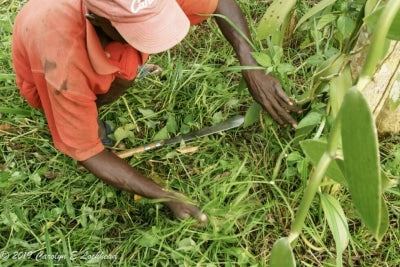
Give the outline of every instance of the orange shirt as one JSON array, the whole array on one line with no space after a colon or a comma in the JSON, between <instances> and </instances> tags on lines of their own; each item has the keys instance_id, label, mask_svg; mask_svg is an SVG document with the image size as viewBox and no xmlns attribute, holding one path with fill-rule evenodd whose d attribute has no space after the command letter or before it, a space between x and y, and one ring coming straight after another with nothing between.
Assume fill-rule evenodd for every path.
<instances>
[{"instance_id":1,"label":"orange shirt","mask_svg":"<svg viewBox=\"0 0 400 267\"><path fill-rule=\"evenodd\" d=\"M51 132L53 141L57 149L77 160L83 161L101 152L104 148L98 135L96 95L106 93L116 76L132 79L136 76L137 67L146 61L148 55L126 46L117 44L103 49L91 23L85 19L84 15L87 11L82 0L30 0L22 9L15 19L12 46L12 56L14 68L16 75L16 82L21 94L32 107L43 109ZM193 25L201 22L207 18L198 14L212 14L216 8L218 0L201 1L197 0L177 0ZM117 57L119 62L114 61Z\"/></svg>"}]
</instances>

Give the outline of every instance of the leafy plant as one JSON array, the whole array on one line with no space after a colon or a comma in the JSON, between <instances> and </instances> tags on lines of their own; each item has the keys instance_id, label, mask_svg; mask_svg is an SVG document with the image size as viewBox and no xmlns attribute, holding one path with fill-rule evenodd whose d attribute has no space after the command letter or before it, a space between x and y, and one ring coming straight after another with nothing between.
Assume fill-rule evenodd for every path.
<instances>
[{"instance_id":1,"label":"leafy plant","mask_svg":"<svg viewBox=\"0 0 400 267\"><path fill-rule=\"evenodd\" d=\"M320 30L329 22L336 21L336 30L335 35L340 49L335 51L325 63L321 65L314 76L313 81L314 87L307 96L309 101L318 94L325 93L329 87L330 113L328 119L333 122L330 132L326 133L327 141L307 140L299 141L303 151L315 167L306 186L304 194L294 218L288 237L277 240L272 249L271 254L270 266L295 266L293 259L292 249L301 233L304 223L312 202L323 181L326 176L330 177L349 190L353 203L362 221L368 228L377 241L381 241L388 227L388 210L382 195L385 189L385 179L380 166L377 136L373 118L367 102L361 92L371 78L378 63L386 51L386 38L400 39L397 25L400 7L400 2L395 0L378 5L378 1L368 1L361 10L357 20L353 20L347 13L348 4L344 1L323 0L307 11L298 22L295 30L299 29L304 26L306 21L314 20L314 28ZM336 244L336 266L343 266L342 254L345 250L349 241L349 231L344 212L339 202L332 195L319 193L322 208ZM364 18L367 25L375 24L371 29L375 29L365 63L354 87L350 73L349 64L350 52L354 45L354 41L364 23L359 23L365 11L365 7L369 7L372 13ZM260 21L259 30L259 38L267 38L275 33L275 38L273 42L269 42L269 51L277 51L276 45L282 45L283 35L276 34L278 29L284 29L291 13L289 9L280 9L285 18L270 16L277 11L277 6L284 4L280 1L274 1L266 12L271 27L265 25L267 21ZM307 127L321 123L321 118L313 111L299 123L297 132L302 131ZM280 69L273 64L282 64L259 52L255 56L259 64L263 65L271 73L273 68ZM314 37L316 41L316 55L321 54L320 31L315 31ZM326 11L334 9L334 5L340 5L341 13L330 13ZM316 138L321 135L317 133Z\"/></svg>"}]
</instances>

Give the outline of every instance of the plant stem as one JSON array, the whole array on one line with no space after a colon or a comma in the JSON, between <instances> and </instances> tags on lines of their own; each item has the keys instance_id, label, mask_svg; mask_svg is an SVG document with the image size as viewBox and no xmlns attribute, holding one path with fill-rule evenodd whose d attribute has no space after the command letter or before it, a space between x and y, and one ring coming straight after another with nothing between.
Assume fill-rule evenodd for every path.
<instances>
[{"instance_id":1,"label":"plant stem","mask_svg":"<svg viewBox=\"0 0 400 267\"><path fill-rule=\"evenodd\" d=\"M335 157L335 153L340 141L340 123L341 113L340 111L337 117L334 122L328 141L327 149L321 157L313 173L305 190L304 195L300 203L299 208L296 213L294 221L292 225L291 231L288 238L291 245L298 238L301 232L306 217L313 199L320 185L323 178L325 177L325 173L328 167L331 162Z\"/></svg>"},{"instance_id":2,"label":"plant stem","mask_svg":"<svg viewBox=\"0 0 400 267\"><path fill-rule=\"evenodd\" d=\"M322 156L313 174L310 179L309 183L306 188L304 195L302 199L298 210L296 213L294 221L292 225L291 232L288 238L290 243L292 243L297 239L300 234L306 217L310 206L319 186L332 159L331 155L326 151Z\"/></svg>"}]
</instances>

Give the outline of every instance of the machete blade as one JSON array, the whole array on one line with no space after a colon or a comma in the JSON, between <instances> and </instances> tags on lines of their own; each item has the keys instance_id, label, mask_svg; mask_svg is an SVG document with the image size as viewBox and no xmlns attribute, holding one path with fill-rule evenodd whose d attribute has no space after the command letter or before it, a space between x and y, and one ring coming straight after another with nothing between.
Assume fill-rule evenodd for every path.
<instances>
[{"instance_id":1,"label":"machete blade","mask_svg":"<svg viewBox=\"0 0 400 267\"><path fill-rule=\"evenodd\" d=\"M186 142L194 139L210 135L216 133L228 130L240 126L244 121L244 116L238 115L235 116L212 126L202 128L202 129L178 136L169 139L163 140L163 144L165 145L169 145L179 143L182 141Z\"/></svg>"}]
</instances>

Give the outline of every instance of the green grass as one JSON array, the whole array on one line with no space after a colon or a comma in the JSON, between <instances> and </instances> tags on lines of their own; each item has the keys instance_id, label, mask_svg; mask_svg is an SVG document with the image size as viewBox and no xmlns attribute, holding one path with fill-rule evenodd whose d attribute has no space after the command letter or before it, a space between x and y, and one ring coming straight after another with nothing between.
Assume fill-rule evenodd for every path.
<instances>
[{"instance_id":1,"label":"green grass","mask_svg":"<svg viewBox=\"0 0 400 267\"><path fill-rule=\"evenodd\" d=\"M0 1L1 38L0 65L0 257L9 256L8 260L0 260L0 266L48 266L52 265L111 266L266 266L272 244L290 230L293 213L300 201L311 167L297 144L291 143L294 134L289 129L278 127L264 114L255 125L195 140L185 145L199 147L194 154L181 154L172 147L166 147L127 159L132 166L166 187L183 192L199 204L209 216L209 222L205 228L196 228L191 220L179 222L161 204L145 199L135 201L131 195L104 184L88 172L78 170L76 162L57 151L53 146L43 114L30 108L19 95L14 83L10 54L11 27L13 18L20 6L20 1ZM252 102L251 96L240 84L241 79L233 51L220 34L213 20L193 29L183 43L170 51L150 58L150 62L165 68L161 76L149 77L139 81L117 102L100 110L101 117L110 122L117 128L132 123L134 138L122 140L129 147L148 143L166 124L169 116L173 116L177 123L177 134L207 126L236 114L244 114ZM359 220L346 190L333 186L322 188L330 191L343 205L353 238L344 256L345 266L400 266L398 247L400 237L398 228L400 207L398 187L391 189L385 196L388 200L391 227L379 247ZM317 198L308 215L303 236L294 250L299 266L334 266L335 246ZM381 155L384 168L393 177L399 176L400 162L400 135L394 135L381 140ZM242 2L247 17L255 18L263 15L266 5L256 1ZM307 89L303 82L310 80L310 74L303 68L290 78L299 85L298 94ZM294 40L289 52L285 52L285 60L294 64L307 58L307 54L294 53L298 49ZM154 111L150 116L144 116L139 108ZM60 261L48 259L49 256L58 257ZM256 22L251 20L253 31ZM278 175L272 180L275 169Z\"/></svg>"}]
</instances>

